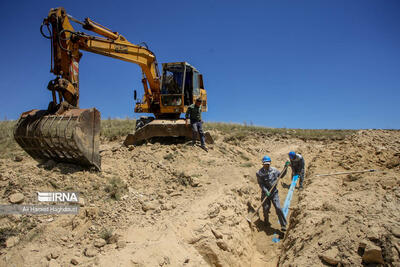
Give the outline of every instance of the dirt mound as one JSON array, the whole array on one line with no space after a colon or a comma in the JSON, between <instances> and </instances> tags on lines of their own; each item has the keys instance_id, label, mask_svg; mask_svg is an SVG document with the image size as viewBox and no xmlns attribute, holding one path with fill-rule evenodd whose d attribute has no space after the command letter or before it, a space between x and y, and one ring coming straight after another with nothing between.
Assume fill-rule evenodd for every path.
<instances>
[{"instance_id":1,"label":"dirt mound","mask_svg":"<svg viewBox=\"0 0 400 267\"><path fill-rule=\"evenodd\" d=\"M400 225L400 188L399 165L392 162L398 162L400 147L400 135L398 131L360 131L350 138L338 143L327 144L309 164L306 188L300 195L298 205L294 208L290 222L290 232L283 244L283 251L279 263L283 266L315 266L330 262L340 263L346 266L361 266L365 263L394 263L399 264L399 238L398 233ZM363 170L376 169L384 172L371 172L355 174L324 176L315 176L316 174ZM376 255L369 259L372 248L376 249Z\"/></svg>"},{"instance_id":2,"label":"dirt mound","mask_svg":"<svg viewBox=\"0 0 400 267\"><path fill-rule=\"evenodd\" d=\"M80 215L4 215L0 217L0 261L3 265L48 266L90 265L109 266L271 266L322 266L329 257L346 265L361 266L363 255L367 262L369 256L381 253L383 262L388 263L399 261L399 211L400 135L398 131L360 131L344 139L296 138L294 134L249 132L243 133L233 132L227 133L213 130L212 134L216 140L207 153L200 148L183 143L172 144L150 143L135 147L121 147L122 140L102 141L101 151L103 172L92 172L73 165L50 162L40 166L21 151L17 162L14 158L0 158L0 176L1 204L8 204L12 195L18 193L23 195L23 203L38 204L36 191L79 191L81 199ZM273 210L270 217L271 227L266 228L260 220L256 221L256 226L252 231L245 218L249 206L259 206L259 190L255 177L262 156L268 153L273 159L272 165L282 169L289 150L296 150L304 155L308 167L304 191L295 191L290 217L290 225L284 241L273 243L272 238L280 228ZM386 171L366 174L316 177L315 174L375 168ZM287 194L290 178L286 177L279 185L281 204Z\"/></svg>"}]
</instances>

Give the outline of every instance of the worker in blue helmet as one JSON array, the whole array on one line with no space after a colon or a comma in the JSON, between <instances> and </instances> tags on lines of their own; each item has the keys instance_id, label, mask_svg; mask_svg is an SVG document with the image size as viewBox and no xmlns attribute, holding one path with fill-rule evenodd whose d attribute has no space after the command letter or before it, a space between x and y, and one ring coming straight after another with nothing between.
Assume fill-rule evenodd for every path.
<instances>
[{"instance_id":1,"label":"worker in blue helmet","mask_svg":"<svg viewBox=\"0 0 400 267\"><path fill-rule=\"evenodd\" d=\"M292 179L293 177L293 176L298 175L300 179L299 187L299 191L303 189L303 185L305 173L305 163L304 159L302 155L293 151L290 151L289 154L290 164L292 171Z\"/></svg>"},{"instance_id":2,"label":"worker in blue helmet","mask_svg":"<svg viewBox=\"0 0 400 267\"><path fill-rule=\"evenodd\" d=\"M271 164L271 160L269 156L264 156L262 159L262 163L263 167L256 173L257 180L261 189L261 201L267 198L263 203L264 222L268 226L270 225L269 220L269 214L271 203L273 204L280 223L282 231L286 231L287 222L280 205L278 190L276 187L277 186L273 187L277 180L280 175L280 171L275 168L270 166ZM282 178L286 173L286 169L284 174L283 172Z\"/></svg>"}]
</instances>

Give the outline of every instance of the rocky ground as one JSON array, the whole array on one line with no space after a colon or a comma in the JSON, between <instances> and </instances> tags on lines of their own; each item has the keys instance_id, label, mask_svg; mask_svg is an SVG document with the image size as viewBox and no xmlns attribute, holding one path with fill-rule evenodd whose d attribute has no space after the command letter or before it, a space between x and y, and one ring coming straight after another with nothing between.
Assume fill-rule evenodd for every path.
<instances>
[{"instance_id":1,"label":"rocky ground","mask_svg":"<svg viewBox=\"0 0 400 267\"><path fill-rule=\"evenodd\" d=\"M326 139L321 141L299 138L294 135L253 133L238 135L214 130L212 134L216 140L207 153L200 148L183 143L150 143L135 147L121 147L122 138L113 141L101 140L102 172L90 171L73 165L51 162L39 165L22 151L15 151L16 156L0 158L0 204L15 203L38 204L36 191L79 191L81 200L79 215L0 215L0 266L259 266L365 266L369 264L400 266L400 131L368 130L358 131L341 140ZM281 243L272 243L273 234L282 234L273 209L270 219L272 227L267 227L258 219L251 228L246 219L249 207L258 207L260 194L254 173L260 168L260 160L265 153L272 157L272 165L281 170L291 149L304 154L307 167L305 187L303 191L295 191L289 215L289 228ZM288 174L278 186L282 205L288 190L290 179ZM381 171L348 175L316 176L320 174L375 169Z\"/></svg>"}]
</instances>

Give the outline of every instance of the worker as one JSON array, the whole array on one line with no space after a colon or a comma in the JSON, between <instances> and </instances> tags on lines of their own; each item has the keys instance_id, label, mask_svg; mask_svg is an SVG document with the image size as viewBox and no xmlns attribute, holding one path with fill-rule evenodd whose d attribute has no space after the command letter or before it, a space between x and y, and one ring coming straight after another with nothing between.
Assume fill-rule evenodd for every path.
<instances>
[{"instance_id":1,"label":"worker","mask_svg":"<svg viewBox=\"0 0 400 267\"><path fill-rule=\"evenodd\" d=\"M281 231L286 231L287 222L283 212L280 206L280 202L279 197L278 190L275 185L276 185L277 180L280 175L280 171L275 168L270 166L271 164L271 158L265 155L262 159L263 166L256 174L259 185L261 189L261 201L267 198L263 203L264 222L268 226L270 225L269 220L269 212L271 205L271 201L274 206L277 215L281 226ZM282 175L282 178L286 173L286 168L285 171Z\"/></svg>"},{"instance_id":2,"label":"worker","mask_svg":"<svg viewBox=\"0 0 400 267\"><path fill-rule=\"evenodd\" d=\"M180 106L182 102L181 97L182 96L175 96L174 98L173 96L172 104L170 105L175 106Z\"/></svg>"},{"instance_id":3,"label":"worker","mask_svg":"<svg viewBox=\"0 0 400 267\"><path fill-rule=\"evenodd\" d=\"M289 154L290 164L292 171L292 180L295 175L298 175L300 179L299 187L299 191L303 189L303 184L305 172L305 163L304 159L301 154L297 153L293 152L295 151L290 151Z\"/></svg>"},{"instance_id":4,"label":"worker","mask_svg":"<svg viewBox=\"0 0 400 267\"><path fill-rule=\"evenodd\" d=\"M201 113L201 108L202 100L201 98L197 98L195 102L195 104L190 105L187 110L185 118L186 120L186 125L188 125L188 119L190 119L190 122L192 130L192 145L194 146L196 142L197 136L197 131L199 135L201 143L201 148L205 150L205 151L209 151L205 145L205 138L202 126Z\"/></svg>"}]
</instances>

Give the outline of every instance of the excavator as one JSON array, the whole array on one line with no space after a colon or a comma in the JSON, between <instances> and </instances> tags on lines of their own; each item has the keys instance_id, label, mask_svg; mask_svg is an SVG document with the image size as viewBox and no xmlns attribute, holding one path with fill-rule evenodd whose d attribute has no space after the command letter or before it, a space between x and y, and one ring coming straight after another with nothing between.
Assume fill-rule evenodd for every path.
<instances>
[{"instance_id":1,"label":"excavator","mask_svg":"<svg viewBox=\"0 0 400 267\"><path fill-rule=\"evenodd\" d=\"M82 22L67 13L63 7L51 9L41 25L40 31L43 36L51 41L51 71L56 77L48 83L47 89L51 92L52 99L45 110L35 109L22 113L14 129L14 137L16 141L31 157L40 162L51 160L58 162L67 162L92 167L101 171L101 158L99 153L100 133L100 112L95 108L79 109L79 63L82 56L81 50L137 64L142 70L143 97L138 100L136 89L134 93L135 105L134 112L139 113L152 113L155 117L142 117L136 121L136 128L134 134L127 135L124 145L136 145L154 137L192 137L191 129L185 126L185 121L179 117L198 98L202 98L202 112L207 111L207 94L203 84L203 77L196 68L185 62L164 63L160 74L155 54L143 43L138 45L131 43L123 36L87 18ZM102 36L90 35L84 32L76 31L70 22L78 23L84 29ZM206 143L213 143L211 135L206 133Z\"/></svg>"}]
</instances>

